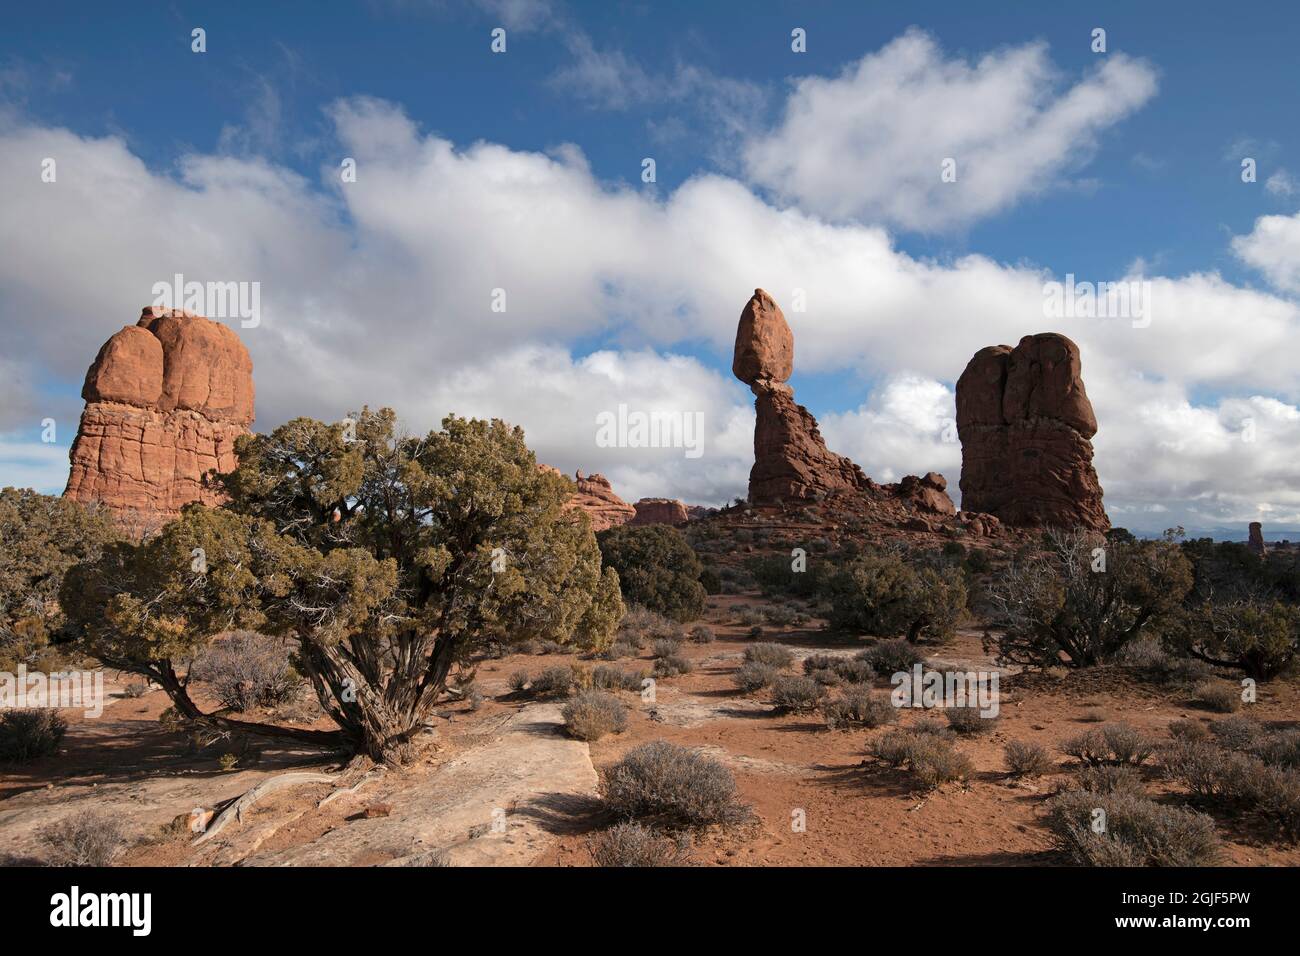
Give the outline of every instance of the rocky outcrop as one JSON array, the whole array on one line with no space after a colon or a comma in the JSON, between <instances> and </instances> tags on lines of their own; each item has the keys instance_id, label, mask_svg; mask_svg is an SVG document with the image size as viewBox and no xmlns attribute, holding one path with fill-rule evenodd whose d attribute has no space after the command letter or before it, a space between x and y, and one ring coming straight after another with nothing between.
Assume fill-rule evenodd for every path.
<instances>
[{"instance_id":1,"label":"rocky outcrop","mask_svg":"<svg viewBox=\"0 0 1300 956\"><path fill-rule=\"evenodd\" d=\"M1248 530L1248 539L1247 546L1250 551L1258 556L1263 557L1267 554L1267 550L1262 533L1262 524L1259 522L1250 522Z\"/></svg>"},{"instance_id":2,"label":"rocky outcrop","mask_svg":"<svg viewBox=\"0 0 1300 956\"><path fill-rule=\"evenodd\" d=\"M793 370L793 335L779 307L765 291L757 288L741 314L734 350L733 373L750 387L756 398L755 461L750 474L749 501L756 504L812 498L822 494L852 490L863 486L867 479L859 467L846 458L827 450L813 415L794 401L792 388L785 384Z\"/></svg>"},{"instance_id":3,"label":"rocky outcrop","mask_svg":"<svg viewBox=\"0 0 1300 956\"><path fill-rule=\"evenodd\" d=\"M680 525L687 523L690 519L690 514L685 504L678 499L660 498L643 498L634 503L635 515L629 523L633 525L659 524Z\"/></svg>"},{"instance_id":4,"label":"rocky outcrop","mask_svg":"<svg viewBox=\"0 0 1300 956\"><path fill-rule=\"evenodd\" d=\"M571 500L571 506L582 509L590 516L592 531L600 531L629 522L636 516L636 509L616 495L610 483L602 474L597 473L584 477L580 470L575 473L574 481L577 486L577 492Z\"/></svg>"},{"instance_id":5,"label":"rocky outcrop","mask_svg":"<svg viewBox=\"0 0 1300 956\"><path fill-rule=\"evenodd\" d=\"M756 395L755 461L750 473L749 503L759 505L813 499L841 493L858 493L900 504L907 515L955 516L956 510L947 494L944 476L932 472L923 477L907 476L896 484L879 485L866 476L862 469L848 458L831 452L823 441L816 420L808 410L795 402L792 388L785 383L793 372L794 350L792 332L779 307L765 291L757 288L740 316L733 360L733 372Z\"/></svg>"},{"instance_id":6,"label":"rocky outcrop","mask_svg":"<svg viewBox=\"0 0 1300 956\"><path fill-rule=\"evenodd\" d=\"M1102 491L1092 464L1093 452L1091 440L1098 427L1081 378L1079 349L1070 339L1054 332L1023 337L1015 349L1005 345L986 347L974 355L956 384L957 423L963 457L961 480L963 510L991 514L1012 527L1080 527L1103 530L1110 527L1102 501Z\"/></svg>"},{"instance_id":7,"label":"rocky outcrop","mask_svg":"<svg viewBox=\"0 0 1300 956\"><path fill-rule=\"evenodd\" d=\"M65 495L80 501L100 501L125 520L160 523L176 516L184 505L196 500L211 505L219 503L218 493L203 482L206 473L230 471L235 466L234 439L247 432L255 414L251 358L236 333L227 326L187 311L146 307L136 325L123 328L106 342L87 372L82 394L86 404L70 454L71 468Z\"/></svg>"}]
</instances>

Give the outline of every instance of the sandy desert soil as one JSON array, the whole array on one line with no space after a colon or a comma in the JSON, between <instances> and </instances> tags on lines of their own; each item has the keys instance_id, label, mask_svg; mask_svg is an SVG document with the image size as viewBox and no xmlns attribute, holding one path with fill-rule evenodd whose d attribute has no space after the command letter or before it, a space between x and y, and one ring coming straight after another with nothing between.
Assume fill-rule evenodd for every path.
<instances>
[{"instance_id":1,"label":"sandy desert soil","mask_svg":"<svg viewBox=\"0 0 1300 956\"><path fill-rule=\"evenodd\" d=\"M736 613L761 597L728 595L711 598L706 620L718 635L715 643L682 645L694 672L658 681L653 704L624 693L632 717L626 732L587 745L562 737L557 706L523 700L509 692L508 675L578 661L573 655L512 656L483 662L477 676L486 699L476 712L463 703L448 706L420 764L400 774L380 774L359 791L318 807L332 786L319 784L273 794L214 841L196 849L176 817L237 795L265 778L312 761L311 751L260 747L227 772L217 764L227 742L188 754L184 736L162 730L157 719L168 703L159 690L137 699L116 697L99 720L83 720L73 711L63 753L0 774L0 838L11 860L34 862L40 858L39 829L63 815L92 807L127 820L135 844L120 862L129 865L417 864L422 854L443 849L450 864L590 865L589 836L611 823L595 799L597 774L639 743L659 738L706 750L733 769L741 796L755 811L751 824L697 836L689 860L700 865L1059 865L1040 820L1044 801L1069 771L1070 759L1060 755L1056 772L1032 782L1013 781L1004 770L1002 751L1007 740L1035 741L1049 748L1102 720L1124 720L1160 738L1178 717L1208 722L1216 716L1110 667L1067 676L1002 673L1002 716L992 732L959 742L977 770L968 786L948 785L929 795L917 792L906 773L878 766L865 755L875 730L828 730L817 716L775 715L763 692L747 696L730 681L748 643L772 639L790 646L798 660L814 652L850 654L860 645L812 624L801 628L765 626L762 638L750 638ZM1281 845L1249 822L1218 815L1228 863L1236 865L1299 865L1300 848ZM1279 727L1300 723L1300 693L1294 681L1265 684L1251 715ZM976 631L964 630L947 646L931 649L930 663L993 670ZM1157 796L1170 790L1155 769L1146 769L1148 789ZM640 659L617 662L625 669L650 669L648 646ZM804 833L791 827L796 810L807 820ZM908 710L900 721L905 727L925 713Z\"/></svg>"}]
</instances>

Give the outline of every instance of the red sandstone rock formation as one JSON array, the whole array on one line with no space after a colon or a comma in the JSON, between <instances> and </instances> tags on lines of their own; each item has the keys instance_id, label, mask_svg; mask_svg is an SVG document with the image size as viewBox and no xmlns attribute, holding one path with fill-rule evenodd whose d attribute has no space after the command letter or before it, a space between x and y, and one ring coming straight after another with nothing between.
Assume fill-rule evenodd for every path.
<instances>
[{"instance_id":1,"label":"red sandstone rock formation","mask_svg":"<svg viewBox=\"0 0 1300 956\"><path fill-rule=\"evenodd\" d=\"M577 492L571 501L571 506L581 508L590 516L593 531L600 531L629 522L636 516L636 509L624 501L614 492L610 483L602 474L597 473L584 477L580 470L575 473Z\"/></svg>"},{"instance_id":2,"label":"red sandstone rock formation","mask_svg":"<svg viewBox=\"0 0 1300 956\"><path fill-rule=\"evenodd\" d=\"M993 514L1009 525L1021 527L1047 526L1107 529L1110 525L1102 503L1102 492L1092 462L1093 452L1090 440L1098 427L1081 378L1079 348L1069 339L1055 332L1024 337L1014 349L1003 344L982 349L971 359L956 385L957 426L964 456L960 483L964 510Z\"/></svg>"},{"instance_id":3,"label":"red sandstone rock formation","mask_svg":"<svg viewBox=\"0 0 1300 956\"><path fill-rule=\"evenodd\" d=\"M765 291L757 288L740 316L733 361L733 373L750 387L756 398L755 461L750 473L749 500L756 504L810 498L816 495L859 488L867 479L858 466L846 458L828 451L813 416L793 399L793 390L785 383L793 371L793 335L779 307Z\"/></svg>"},{"instance_id":4,"label":"red sandstone rock formation","mask_svg":"<svg viewBox=\"0 0 1300 956\"><path fill-rule=\"evenodd\" d=\"M1259 522L1251 522L1249 525L1247 546L1250 551L1261 557L1265 556L1267 552L1266 546L1262 534L1262 524Z\"/></svg>"},{"instance_id":5,"label":"red sandstone rock formation","mask_svg":"<svg viewBox=\"0 0 1300 956\"><path fill-rule=\"evenodd\" d=\"M749 386L756 396L755 461L750 473L749 500L754 505L813 498L844 492L862 492L878 498L892 498L906 505L908 510L936 516L952 516L957 512L946 492L946 479L933 471L922 478L909 475L896 484L879 485L866 476L854 462L827 449L813 415L794 401L793 390L785 383L793 371L793 335L779 307L763 289L756 289L739 319L732 372Z\"/></svg>"},{"instance_id":6,"label":"red sandstone rock formation","mask_svg":"<svg viewBox=\"0 0 1300 956\"><path fill-rule=\"evenodd\" d=\"M65 495L81 501L100 500L124 520L155 524L174 518L184 505L197 500L210 505L219 503L219 495L203 483L205 473L230 471L235 466L234 441L247 432L255 414L251 358L236 333L228 327L189 312L148 307L135 326L124 327L107 341L86 374L82 395L87 403L70 453L71 469Z\"/></svg>"},{"instance_id":7,"label":"red sandstone rock formation","mask_svg":"<svg viewBox=\"0 0 1300 956\"><path fill-rule=\"evenodd\" d=\"M690 519L690 515L685 504L679 500L666 498L643 498L634 503L635 516L629 523L633 525L659 524L680 525L687 523Z\"/></svg>"}]
</instances>

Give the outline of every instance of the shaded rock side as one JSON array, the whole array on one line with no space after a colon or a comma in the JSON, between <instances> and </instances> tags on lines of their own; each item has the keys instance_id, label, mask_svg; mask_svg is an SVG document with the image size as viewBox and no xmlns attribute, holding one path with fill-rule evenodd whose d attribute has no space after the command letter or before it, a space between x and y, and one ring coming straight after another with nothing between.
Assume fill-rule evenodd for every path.
<instances>
[{"instance_id":1,"label":"shaded rock side","mask_svg":"<svg viewBox=\"0 0 1300 956\"><path fill-rule=\"evenodd\" d=\"M633 525L659 524L680 525L687 523L691 517L686 505L678 499L660 498L643 498L634 503L635 515L629 523Z\"/></svg>"},{"instance_id":2,"label":"shaded rock side","mask_svg":"<svg viewBox=\"0 0 1300 956\"><path fill-rule=\"evenodd\" d=\"M963 458L960 484L964 511L992 514L1008 525L1019 527L1082 527L1101 530L1111 527L1102 502L1102 490L1092 464L1093 450L1090 440L1097 431L1097 423L1083 384L1079 349L1071 340L1057 333L1044 333L1024 337L1015 348L1000 344L975 353L956 385L957 423Z\"/></svg>"}]
</instances>

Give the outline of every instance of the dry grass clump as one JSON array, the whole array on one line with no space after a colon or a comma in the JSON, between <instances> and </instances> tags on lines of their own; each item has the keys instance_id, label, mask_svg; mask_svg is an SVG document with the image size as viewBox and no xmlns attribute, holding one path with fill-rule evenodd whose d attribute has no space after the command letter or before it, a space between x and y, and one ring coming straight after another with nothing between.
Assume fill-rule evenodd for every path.
<instances>
[{"instance_id":1,"label":"dry grass clump","mask_svg":"<svg viewBox=\"0 0 1300 956\"><path fill-rule=\"evenodd\" d=\"M593 741L612 733L620 733L626 729L628 721L627 710L618 698L604 691L592 690L582 692L570 700L563 708L562 715L567 733L578 740Z\"/></svg>"},{"instance_id":2,"label":"dry grass clump","mask_svg":"<svg viewBox=\"0 0 1300 956\"><path fill-rule=\"evenodd\" d=\"M1112 723L1097 729L1087 731L1062 743L1061 748L1063 753L1075 757L1086 764L1096 765L1109 763L1141 765L1154 753L1158 745L1156 741L1126 723Z\"/></svg>"},{"instance_id":3,"label":"dry grass clump","mask_svg":"<svg viewBox=\"0 0 1300 956\"><path fill-rule=\"evenodd\" d=\"M874 728L898 721L898 711L887 696L873 694L870 688L863 683L846 686L837 696L822 703L821 712L831 730L847 726L859 726Z\"/></svg>"},{"instance_id":4,"label":"dry grass clump","mask_svg":"<svg viewBox=\"0 0 1300 956\"><path fill-rule=\"evenodd\" d=\"M943 783L967 779L974 770L968 758L956 750L950 738L928 728L921 730L914 728L891 730L873 744L872 753L876 758L895 768L905 769L912 773L924 789L932 789Z\"/></svg>"},{"instance_id":5,"label":"dry grass clump","mask_svg":"<svg viewBox=\"0 0 1300 956\"><path fill-rule=\"evenodd\" d=\"M748 809L737 800L734 776L722 763L697 751L661 740L635 747L605 773L603 797L608 808L624 819L649 820L672 826L692 827L738 823L749 815Z\"/></svg>"},{"instance_id":6,"label":"dry grass clump","mask_svg":"<svg viewBox=\"0 0 1300 956\"><path fill-rule=\"evenodd\" d=\"M985 716L979 706L957 706L945 708L944 714L951 728L958 733L964 735L975 735L990 732L996 725L999 718L995 716Z\"/></svg>"},{"instance_id":7,"label":"dry grass clump","mask_svg":"<svg viewBox=\"0 0 1300 956\"><path fill-rule=\"evenodd\" d=\"M118 819L105 812L76 813L40 831L39 838L46 848L45 861L49 867L103 867L111 865L126 847L125 831Z\"/></svg>"},{"instance_id":8,"label":"dry grass clump","mask_svg":"<svg viewBox=\"0 0 1300 956\"><path fill-rule=\"evenodd\" d=\"M1203 707L1209 710L1221 713L1232 713L1238 710L1242 703L1240 689L1231 684L1215 681L1207 681L1197 686L1193 693L1193 699Z\"/></svg>"},{"instance_id":9,"label":"dry grass clump","mask_svg":"<svg viewBox=\"0 0 1300 956\"><path fill-rule=\"evenodd\" d=\"M598 834L590 840L588 845L595 865L602 867L672 867L685 865L688 845L684 839L661 833L652 828L636 822L624 822L616 825Z\"/></svg>"},{"instance_id":10,"label":"dry grass clump","mask_svg":"<svg viewBox=\"0 0 1300 956\"><path fill-rule=\"evenodd\" d=\"M1038 777L1051 771L1054 767L1054 763L1048 751L1040 744L1017 741L1009 741L1004 748L1006 762L1008 769L1013 776L1024 778Z\"/></svg>"},{"instance_id":11,"label":"dry grass clump","mask_svg":"<svg viewBox=\"0 0 1300 956\"><path fill-rule=\"evenodd\" d=\"M793 654L789 649L782 645L770 642L764 642L751 645L746 648L744 654L744 661L765 664L777 668L786 668L793 662Z\"/></svg>"},{"instance_id":12,"label":"dry grass clump","mask_svg":"<svg viewBox=\"0 0 1300 956\"><path fill-rule=\"evenodd\" d=\"M1211 865L1219 859L1220 845L1213 821L1206 815L1182 808L1162 806L1143 796L1121 792L1104 794L1083 790L1072 790L1054 797L1048 804L1047 825L1058 848L1067 853L1074 864L1085 866L1158 866L1179 867Z\"/></svg>"},{"instance_id":13,"label":"dry grass clump","mask_svg":"<svg viewBox=\"0 0 1300 956\"><path fill-rule=\"evenodd\" d=\"M645 676L644 672L627 671L611 665L597 665L592 671L591 678L593 687L598 689L609 690L640 691Z\"/></svg>"},{"instance_id":14,"label":"dry grass clump","mask_svg":"<svg viewBox=\"0 0 1300 956\"><path fill-rule=\"evenodd\" d=\"M772 682L772 702L778 711L802 713L814 711L825 698L827 693L825 687L810 677L788 674L780 674Z\"/></svg>"},{"instance_id":15,"label":"dry grass clump","mask_svg":"<svg viewBox=\"0 0 1300 956\"><path fill-rule=\"evenodd\" d=\"M749 661L742 664L733 674L732 679L738 689L747 693L755 692L771 685L780 673L778 669L770 665L754 661Z\"/></svg>"}]
</instances>

